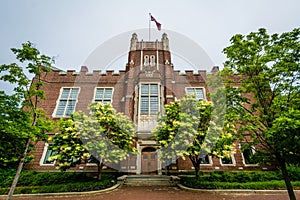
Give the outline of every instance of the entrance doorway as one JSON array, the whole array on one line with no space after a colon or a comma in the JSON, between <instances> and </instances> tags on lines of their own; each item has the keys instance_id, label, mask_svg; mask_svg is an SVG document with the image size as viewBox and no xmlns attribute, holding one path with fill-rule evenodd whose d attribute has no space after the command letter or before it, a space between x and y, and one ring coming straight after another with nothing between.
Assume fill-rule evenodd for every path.
<instances>
[{"instance_id":1,"label":"entrance doorway","mask_svg":"<svg viewBox=\"0 0 300 200\"><path fill-rule=\"evenodd\" d=\"M147 147L142 150L142 155L141 157L142 161L141 160L142 167L142 171L141 169L142 174L156 174L157 172L157 156L156 149L152 147Z\"/></svg>"}]
</instances>

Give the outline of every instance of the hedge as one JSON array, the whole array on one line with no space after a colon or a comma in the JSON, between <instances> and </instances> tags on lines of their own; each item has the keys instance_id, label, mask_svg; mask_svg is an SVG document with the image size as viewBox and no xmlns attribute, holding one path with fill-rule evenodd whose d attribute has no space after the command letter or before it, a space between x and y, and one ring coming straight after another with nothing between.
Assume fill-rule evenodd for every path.
<instances>
[{"instance_id":1,"label":"hedge","mask_svg":"<svg viewBox=\"0 0 300 200\"><path fill-rule=\"evenodd\" d=\"M27 186L17 187L14 193L17 194L26 194L43 193L47 193L68 192L80 192L98 190L107 188L112 186L116 183L115 182L114 180L106 179L104 180L98 181L82 182L74 183L62 184L43 186ZM0 188L0 194L8 194L10 188Z\"/></svg>"},{"instance_id":2,"label":"hedge","mask_svg":"<svg viewBox=\"0 0 300 200\"><path fill-rule=\"evenodd\" d=\"M181 176L181 183L187 187L203 189L285 189L286 187L283 177L280 171L259 171L239 172L219 171L215 171L208 174L209 175L201 176L198 181L195 177L187 176ZM300 167L288 167L288 172L291 180L294 187L300 188Z\"/></svg>"},{"instance_id":3,"label":"hedge","mask_svg":"<svg viewBox=\"0 0 300 200\"><path fill-rule=\"evenodd\" d=\"M27 171L23 171L20 176L17 187L18 186L42 186L72 183L93 181L94 179L93 177L89 176L90 175L84 172L45 172ZM16 171L7 173L0 170L0 188L3 187L10 187L14 177ZM113 175L105 174L103 174L103 179L109 179L111 180L116 179Z\"/></svg>"},{"instance_id":4,"label":"hedge","mask_svg":"<svg viewBox=\"0 0 300 200\"><path fill-rule=\"evenodd\" d=\"M102 174L102 179L99 181L94 178L89 174L84 172L46 172L26 171L26 170L21 173L15 192L15 194L38 193L66 192L78 192L96 190L107 188L113 186L116 182L116 176L109 174ZM0 194L6 194L8 193L15 174L15 170L0 170Z\"/></svg>"},{"instance_id":5,"label":"hedge","mask_svg":"<svg viewBox=\"0 0 300 200\"><path fill-rule=\"evenodd\" d=\"M241 183L252 182L260 182L276 180L283 180L283 177L281 171L232 171L234 172L226 171L211 171L213 172L200 173L200 178L202 181L219 182L237 182ZM300 181L300 168L298 167L288 167L288 171L289 175L291 181ZM191 174L186 172L185 172L184 174Z\"/></svg>"}]
</instances>

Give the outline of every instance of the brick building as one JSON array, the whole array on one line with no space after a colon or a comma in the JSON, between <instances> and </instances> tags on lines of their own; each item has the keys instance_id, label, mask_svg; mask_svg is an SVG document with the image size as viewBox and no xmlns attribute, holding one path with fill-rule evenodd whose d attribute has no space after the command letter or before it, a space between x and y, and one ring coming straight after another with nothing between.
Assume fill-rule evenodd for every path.
<instances>
[{"instance_id":1,"label":"brick building","mask_svg":"<svg viewBox=\"0 0 300 200\"><path fill-rule=\"evenodd\" d=\"M201 71L196 72L190 71L181 72L174 70L170 52L169 41L166 33L162 35L161 41L139 41L135 32L130 40L130 50L128 54L128 62L124 70L116 72L114 71L95 71L89 72L87 67L83 66L79 72L69 70L63 71L56 68L43 76L45 94L47 100L41 102L40 106L46 110L47 114L55 120L64 117L69 117L72 112L80 110L87 112L87 108L88 104L95 101L102 102L110 102L117 111L125 113L136 125L137 133L136 137L138 154L129 158L119 164L119 169L132 173L141 174L150 172L161 173L161 169L165 168L159 159L159 155L156 150L158 146L154 140L151 131L157 124L156 118L158 112L162 111L164 105L181 98L186 94L191 93L196 93L198 99L208 100L207 73L213 73L218 71L218 67L213 67L211 72ZM213 170L217 169L224 170L239 170L255 168L258 165L247 163L247 158L251 152L241 152L239 147L231 159L225 159L213 158L207 155L203 156L202 170ZM55 170L55 165L47 160L51 154L51 150L47 149L49 144L42 142L38 142L34 151L35 161L26 165L26 169L45 170ZM193 169L191 162L187 159L183 161L181 158L172 160L171 169L176 170L189 170ZM93 164L82 164L74 169L86 171L97 169Z\"/></svg>"}]
</instances>

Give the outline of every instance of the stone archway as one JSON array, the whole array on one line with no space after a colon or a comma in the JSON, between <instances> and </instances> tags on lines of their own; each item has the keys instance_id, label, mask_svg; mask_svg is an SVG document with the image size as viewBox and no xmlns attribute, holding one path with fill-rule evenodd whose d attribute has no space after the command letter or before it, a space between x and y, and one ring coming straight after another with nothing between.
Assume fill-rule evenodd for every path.
<instances>
[{"instance_id":1,"label":"stone archway","mask_svg":"<svg viewBox=\"0 0 300 200\"><path fill-rule=\"evenodd\" d=\"M142 149L141 164L141 173L144 174L157 174L157 153L155 148L151 147L146 147Z\"/></svg>"}]
</instances>

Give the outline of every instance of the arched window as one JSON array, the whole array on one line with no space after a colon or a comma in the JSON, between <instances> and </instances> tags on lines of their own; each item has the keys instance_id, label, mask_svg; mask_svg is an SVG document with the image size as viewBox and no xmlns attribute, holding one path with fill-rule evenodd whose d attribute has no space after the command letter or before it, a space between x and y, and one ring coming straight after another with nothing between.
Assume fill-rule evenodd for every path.
<instances>
[{"instance_id":1,"label":"arched window","mask_svg":"<svg viewBox=\"0 0 300 200\"><path fill-rule=\"evenodd\" d=\"M155 66L155 57L156 56L152 55L150 57L150 66Z\"/></svg>"},{"instance_id":2,"label":"arched window","mask_svg":"<svg viewBox=\"0 0 300 200\"><path fill-rule=\"evenodd\" d=\"M146 55L144 57L144 66L148 66L149 64L149 57L150 56Z\"/></svg>"}]
</instances>

